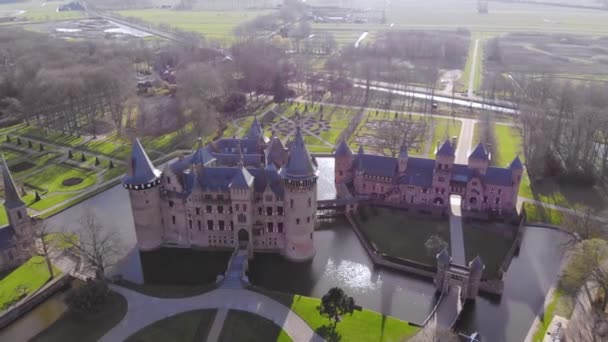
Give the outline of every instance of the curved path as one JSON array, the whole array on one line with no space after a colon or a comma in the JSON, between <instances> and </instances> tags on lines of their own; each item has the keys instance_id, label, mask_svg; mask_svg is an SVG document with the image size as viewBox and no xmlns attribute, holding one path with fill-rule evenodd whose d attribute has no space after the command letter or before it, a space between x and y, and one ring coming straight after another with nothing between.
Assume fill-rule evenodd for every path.
<instances>
[{"instance_id":1,"label":"curved path","mask_svg":"<svg viewBox=\"0 0 608 342\"><path fill-rule=\"evenodd\" d=\"M258 315L270 320L279 326L295 341L324 341L321 337L315 333L305 321L287 307L268 297L258 293L246 290L218 289L207 293L192 297L176 299L169 299L150 297L125 288L113 285L112 290L117 292L124 296L128 303L128 309L124 318L100 339L101 342L123 341L130 336L138 331L155 322L180 313L200 309L231 309L245 311Z\"/></svg>"}]
</instances>

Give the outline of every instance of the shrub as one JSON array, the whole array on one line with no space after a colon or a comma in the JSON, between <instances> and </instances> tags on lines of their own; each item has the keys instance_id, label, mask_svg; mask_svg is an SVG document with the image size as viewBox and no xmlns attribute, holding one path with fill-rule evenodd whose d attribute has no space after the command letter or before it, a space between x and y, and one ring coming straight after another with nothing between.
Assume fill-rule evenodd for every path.
<instances>
[{"instance_id":1,"label":"shrub","mask_svg":"<svg viewBox=\"0 0 608 342\"><path fill-rule=\"evenodd\" d=\"M66 304L73 312L80 313L97 313L102 310L109 293L109 289L106 283L102 281L90 279L87 279L86 285L71 289L66 296Z\"/></svg>"}]
</instances>

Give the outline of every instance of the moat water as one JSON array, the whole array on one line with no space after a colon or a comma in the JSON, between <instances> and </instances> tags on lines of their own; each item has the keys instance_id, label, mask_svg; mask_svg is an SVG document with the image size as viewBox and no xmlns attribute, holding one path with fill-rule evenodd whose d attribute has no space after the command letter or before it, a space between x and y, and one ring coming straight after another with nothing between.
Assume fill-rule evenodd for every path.
<instances>
[{"instance_id":1,"label":"moat water","mask_svg":"<svg viewBox=\"0 0 608 342\"><path fill-rule=\"evenodd\" d=\"M311 296L320 297L331 287L340 286L355 298L360 305L410 322L421 323L429 313L435 301L435 290L433 284L428 280L374 266L356 237L344 221L323 224L324 229L315 233L316 256L310 263L291 263L275 255L257 255L251 265L250 277L254 283L271 289ZM520 253L514 258L505 278L505 290L502 297L495 299L480 297L473 303L468 304L466 311L458 325L458 330L467 332L480 331L487 341L519 342L524 339L536 314L542 307L545 295L556 277L561 258L560 245L565 237L557 231L527 227ZM117 186L63 212L50 219L52 228L59 230L77 226L77 220L86 208L92 208L103 221L105 229L114 233L121 239L123 246L122 262L116 271L132 281L142 282L144 278L141 262L150 259L134 250L135 238L128 194L121 186ZM59 305L62 294L60 293L28 313L12 325L0 331L0 340L13 341L26 340L48 326L62 314L66 307ZM333 160L328 158L317 158L321 168L318 199L329 199L336 195L333 186Z\"/></svg>"}]
</instances>

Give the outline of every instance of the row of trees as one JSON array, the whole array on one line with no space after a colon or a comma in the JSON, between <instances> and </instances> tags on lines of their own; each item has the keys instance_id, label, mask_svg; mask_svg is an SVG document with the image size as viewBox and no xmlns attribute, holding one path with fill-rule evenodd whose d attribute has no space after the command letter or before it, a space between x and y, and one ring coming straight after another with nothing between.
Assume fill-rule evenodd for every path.
<instances>
[{"instance_id":1,"label":"row of trees","mask_svg":"<svg viewBox=\"0 0 608 342\"><path fill-rule=\"evenodd\" d=\"M120 128L126 99L134 92L135 76L132 64L134 57L126 47L92 42L69 42L22 30L5 29L0 32L0 111L4 114L18 115L27 122L34 121L43 126L57 129L67 133L82 134L89 131L95 134L98 120L110 119L119 130Z\"/></svg>"},{"instance_id":2,"label":"row of trees","mask_svg":"<svg viewBox=\"0 0 608 342\"><path fill-rule=\"evenodd\" d=\"M608 85L595 83L572 84L568 82L559 82L549 78L521 79L520 84L521 88L520 107L524 153L526 157L528 171L533 178L539 178L545 176L556 176L572 182L592 184L599 180L605 180L608 175L608 117L604 115L608 107L608 99L605 95L608 90Z\"/></svg>"}]
</instances>

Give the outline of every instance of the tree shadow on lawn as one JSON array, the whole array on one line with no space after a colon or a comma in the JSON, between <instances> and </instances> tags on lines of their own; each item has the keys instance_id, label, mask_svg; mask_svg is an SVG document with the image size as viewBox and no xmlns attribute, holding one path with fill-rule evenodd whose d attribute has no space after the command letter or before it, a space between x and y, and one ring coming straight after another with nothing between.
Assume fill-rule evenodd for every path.
<instances>
[{"instance_id":1,"label":"tree shadow on lawn","mask_svg":"<svg viewBox=\"0 0 608 342\"><path fill-rule=\"evenodd\" d=\"M587 186L561 183L554 179L550 178L545 178L540 180L530 180L530 186L534 199L539 201L546 202L549 198L552 203L556 205L569 207L584 206L600 212L608 210L608 199L598 186Z\"/></svg>"},{"instance_id":2,"label":"tree shadow on lawn","mask_svg":"<svg viewBox=\"0 0 608 342\"><path fill-rule=\"evenodd\" d=\"M323 325L315 330L315 332L328 342L336 342L341 341L342 336L337 332L335 328L329 325Z\"/></svg>"}]
</instances>

